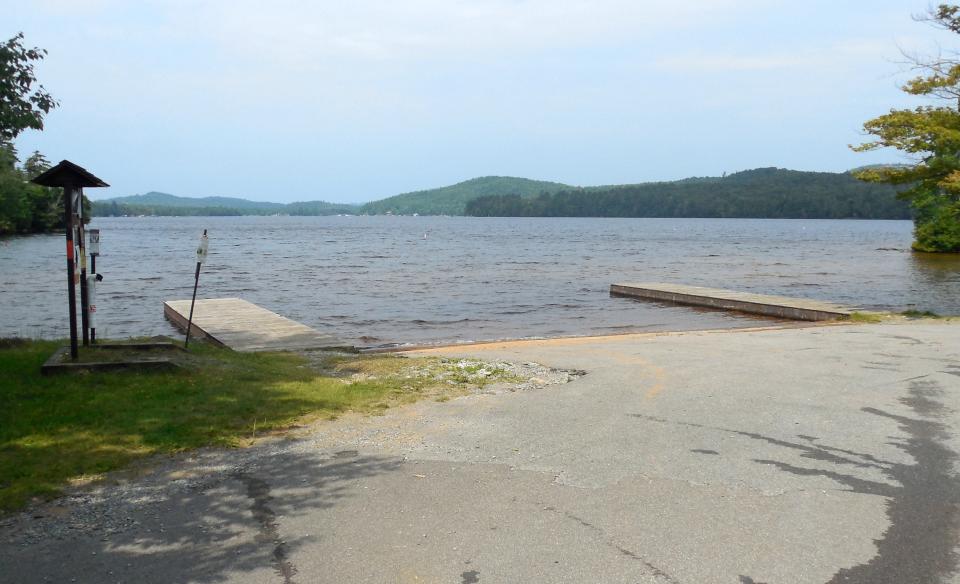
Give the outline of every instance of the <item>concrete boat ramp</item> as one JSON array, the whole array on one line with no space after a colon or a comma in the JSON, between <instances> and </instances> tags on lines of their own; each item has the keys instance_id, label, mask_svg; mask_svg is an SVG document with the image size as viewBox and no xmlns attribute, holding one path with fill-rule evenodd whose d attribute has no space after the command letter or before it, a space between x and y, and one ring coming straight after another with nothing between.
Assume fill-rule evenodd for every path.
<instances>
[{"instance_id":1,"label":"concrete boat ramp","mask_svg":"<svg viewBox=\"0 0 960 584\"><path fill-rule=\"evenodd\" d=\"M70 487L69 496L0 519L0 584L92 582L278 584L408 583L853 584L958 584L960 417L960 325L935 320L914 323L785 328L530 341L432 349L423 355L528 363L587 373L561 385L519 385L515 391L484 391L443 402L427 399L370 416L344 415L247 448L206 449L155 458L133 471Z\"/></svg>"},{"instance_id":2,"label":"concrete boat ramp","mask_svg":"<svg viewBox=\"0 0 960 584\"><path fill-rule=\"evenodd\" d=\"M350 345L334 337L244 300L236 298L196 300L191 329L191 337L206 339L236 351L248 352L343 348ZM190 308L190 300L173 300L164 302L164 316L182 331L186 330Z\"/></svg>"},{"instance_id":3,"label":"concrete boat ramp","mask_svg":"<svg viewBox=\"0 0 960 584\"><path fill-rule=\"evenodd\" d=\"M660 283L621 283L611 285L610 291L611 295L688 305L730 310L747 313L794 320L815 321L848 319L856 309L831 303L807 299L757 294L687 285Z\"/></svg>"}]
</instances>

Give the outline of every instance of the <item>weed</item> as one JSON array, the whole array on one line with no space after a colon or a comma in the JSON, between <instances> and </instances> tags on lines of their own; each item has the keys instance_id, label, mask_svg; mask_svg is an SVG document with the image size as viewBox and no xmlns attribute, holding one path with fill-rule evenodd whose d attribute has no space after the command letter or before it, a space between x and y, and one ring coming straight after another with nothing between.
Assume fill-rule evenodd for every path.
<instances>
[{"instance_id":1,"label":"weed","mask_svg":"<svg viewBox=\"0 0 960 584\"><path fill-rule=\"evenodd\" d=\"M905 317L913 319L928 318L933 318L935 319L942 318L941 316L933 312L929 311L909 310L900 313Z\"/></svg>"},{"instance_id":2,"label":"weed","mask_svg":"<svg viewBox=\"0 0 960 584\"><path fill-rule=\"evenodd\" d=\"M864 323L878 323L883 321L883 315L879 313L867 312L852 312L849 321Z\"/></svg>"}]
</instances>

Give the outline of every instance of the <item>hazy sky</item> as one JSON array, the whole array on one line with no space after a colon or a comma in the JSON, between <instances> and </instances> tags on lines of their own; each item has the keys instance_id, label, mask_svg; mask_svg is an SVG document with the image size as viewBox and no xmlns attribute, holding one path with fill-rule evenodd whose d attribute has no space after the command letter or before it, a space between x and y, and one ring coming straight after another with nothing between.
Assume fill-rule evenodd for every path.
<instances>
[{"instance_id":1,"label":"hazy sky","mask_svg":"<svg viewBox=\"0 0 960 584\"><path fill-rule=\"evenodd\" d=\"M17 140L21 154L38 149L55 161L65 158L81 164L113 185L96 195L117 196L156 190L187 196L223 195L275 201L316 200L359 202L485 175L521 176L580 185L624 183L710 175L763 166L839 171L864 164L900 160L896 153L854 154L846 146L862 140L862 122L891 108L920 104L897 89L908 76L900 52L960 47L960 39L910 19L930 6L926 0L684 0L679 2L630 0L357 0L342 1L230 0L196 1L0 0L0 36L5 39L22 30L28 43L50 51L37 72L42 82L61 102L42 132L27 132Z\"/></svg>"}]
</instances>

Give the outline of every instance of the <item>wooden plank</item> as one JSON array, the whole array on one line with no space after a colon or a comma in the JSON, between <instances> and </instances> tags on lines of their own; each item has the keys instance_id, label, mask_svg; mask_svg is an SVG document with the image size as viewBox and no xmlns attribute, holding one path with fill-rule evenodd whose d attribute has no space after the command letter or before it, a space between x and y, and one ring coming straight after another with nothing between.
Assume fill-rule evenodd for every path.
<instances>
[{"instance_id":1,"label":"wooden plank","mask_svg":"<svg viewBox=\"0 0 960 584\"><path fill-rule=\"evenodd\" d=\"M249 302L238 298L196 300L191 330L191 338L203 338L234 350L244 352L334 348L341 348L349 346L338 339ZM164 302L164 316L181 330L186 330L190 307L190 300L173 300Z\"/></svg>"},{"instance_id":2,"label":"wooden plank","mask_svg":"<svg viewBox=\"0 0 960 584\"><path fill-rule=\"evenodd\" d=\"M623 283L611 285L610 291L611 295L624 296L671 303L715 308L795 320L815 321L832 320L849 318L855 309L831 303L806 299L748 293L694 286L660 283Z\"/></svg>"}]
</instances>

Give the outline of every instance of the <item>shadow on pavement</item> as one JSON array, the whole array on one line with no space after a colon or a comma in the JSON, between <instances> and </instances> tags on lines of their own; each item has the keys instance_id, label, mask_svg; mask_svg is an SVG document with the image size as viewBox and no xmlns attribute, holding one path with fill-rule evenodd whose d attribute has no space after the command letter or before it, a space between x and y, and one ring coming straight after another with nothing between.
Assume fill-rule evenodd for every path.
<instances>
[{"instance_id":1,"label":"shadow on pavement","mask_svg":"<svg viewBox=\"0 0 960 584\"><path fill-rule=\"evenodd\" d=\"M960 457L946 445L951 436L948 426L940 420L952 412L938 400L945 390L934 380L911 380L907 396L898 400L913 411L917 417L900 416L875 408L862 408L862 412L895 421L904 435L890 438L890 444L910 455L915 464L902 464L880 459L869 454L824 444L814 436L798 435L798 441L785 440L756 433L671 420L638 414L629 414L634 417L654 422L688 426L731 433L798 452L800 457L836 465L834 469L813 468L770 459L754 459L756 463L773 466L793 475L827 477L854 492L885 497L890 525L881 538L875 541L878 553L865 564L839 570L827 584L903 584L939 582L945 576L957 573L958 558L955 547L960 529L960 480L954 473L954 466ZM894 484L858 477L852 472L857 468L878 470ZM741 583L747 584L756 582L748 576L740 576Z\"/></svg>"},{"instance_id":2,"label":"shadow on pavement","mask_svg":"<svg viewBox=\"0 0 960 584\"><path fill-rule=\"evenodd\" d=\"M364 478L396 470L403 461L344 452L342 457L329 458L317 453L289 453L256 458L252 463L202 478L181 488L171 489L158 480L155 497L123 512L132 514L131 528L107 535L95 528L58 543L40 542L40 547L13 554L0 553L0 560L5 566L0 582L191 582L206 583L231 581L251 572L251 581L263 581L263 576L272 572L269 582L297 583L297 569L290 557L299 547L323 537L323 524L311 528L312 533L283 535L282 520L336 506L337 502L350 495L354 483ZM37 559L54 553L58 554L57 562L41 562Z\"/></svg>"}]
</instances>

